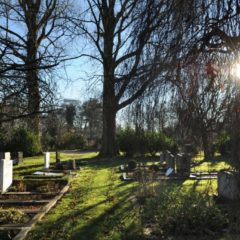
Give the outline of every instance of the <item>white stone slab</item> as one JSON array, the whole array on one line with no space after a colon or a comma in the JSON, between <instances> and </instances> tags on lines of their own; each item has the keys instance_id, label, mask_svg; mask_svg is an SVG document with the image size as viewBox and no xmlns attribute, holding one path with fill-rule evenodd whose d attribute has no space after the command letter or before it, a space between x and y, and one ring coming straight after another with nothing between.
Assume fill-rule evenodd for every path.
<instances>
[{"instance_id":1,"label":"white stone slab","mask_svg":"<svg viewBox=\"0 0 240 240\"><path fill-rule=\"evenodd\" d=\"M174 171L174 169L172 168L168 168L165 175L168 176L170 176Z\"/></svg>"},{"instance_id":2,"label":"white stone slab","mask_svg":"<svg viewBox=\"0 0 240 240\"><path fill-rule=\"evenodd\" d=\"M11 186L13 179L13 161L11 160L0 160L0 189L1 193L3 193Z\"/></svg>"},{"instance_id":3,"label":"white stone slab","mask_svg":"<svg viewBox=\"0 0 240 240\"><path fill-rule=\"evenodd\" d=\"M50 152L45 152L44 155L44 165L45 169L48 169L50 165Z\"/></svg>"},{"instance_id":4,"label":"white stone slab","mask_svg":"<svg viewBox=\"0 0 240 240\"><path fill-rule=\"evenodd\" d=\"M63 176L63 173L59 173L47 172L37 171L32 174L37 175L52 176Z\"/></svg>"}]
</instances>

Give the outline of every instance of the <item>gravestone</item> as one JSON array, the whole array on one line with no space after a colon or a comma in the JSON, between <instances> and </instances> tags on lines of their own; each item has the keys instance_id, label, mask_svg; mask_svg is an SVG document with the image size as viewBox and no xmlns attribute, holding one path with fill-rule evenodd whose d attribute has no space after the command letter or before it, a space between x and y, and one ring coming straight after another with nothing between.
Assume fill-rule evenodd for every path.
<instances>
[{"instance_id":1,"label":"gravestone","mask_svg":"<svg viewBox=\"0 0 240 240\"><path fill-rule=\"evenodd\" d=\"M1 193L3 193L11 186L13 179L13 161L8 159L1 159L0 162L0 189ZM7 154L7 157L9 157L9 154Z\"/></svg>"},{"instance_id":2,"label":"gravestone","mask_svg":"<svg viewBox=\"0 0 240 240\"><path fill-rule=\"evenodd\" d=\"M44 155L44 165L45 169L49 169L50 163L50 152L45 152Z\"/></svg>"},{"instance_id":3,"label":"gravestone","mask_svg":"<svg viewBox=\"0 0 240 240\"><path fill-rule=\"evenodd\" d=\"M75 170L76 170L76 162L74 158L72 161L72 169Z\"/></svg>"},{"instance_id":4,"label":"gravestone","mask_svg":"<svg viewBox=\"0 0 240 240\"><path fill-rule=\"evenodd\" d=\"M0 159L9 160L11 160L11 153L9 152L0 152Z\"/></svg>"},{"instance_id":5,"label":"gravestone","mask_svg":"<svg viewBox=\"0 0 240 240\"><path fill-rule=\"evenodd\" d=\"M221 197L231 200L239 200L240 198L240 174L236 172L224 171L220 171L218 174L218 196Z\"/></svg>"},{"instance_id":6,"label":"gravestone","mask_svg":"<svg viewBox=\"0 0 240 240\"><path fill-rule=\"evenodd\" d=\"M163 163L165 160L165 154L162 152L160 155L160 163Z\"/></svg>"},{"instance_id":7,"label":"gravestone","mask_svg":"<svg viewBox=\"0 0 240 240\"><path fill-rule=\"evenodd\" d=\"M167 153L166 156L166 166L168 170L169 168L173 169L173 172L175 172L175 159L174 155L170 154L172 153Z\"/></svg>"},{"instance_id":8,"label":"gravestone","mask_svg":"<svg viewBox=\"0 0 240 240\"><path fill-rule=\"evenodd\" d=\"M23 152L18 152L17 155L17 163L19 164L23 163Z\"/></svg>"},{"instance_id":9,"label":"gravestone","mask_svg":"<svg viewBox=\"0 0 240 240\"><path fill-rule=\"evenodd\" d=\"M176 166L177 174L180 176L188 177L190 174L191 159L191 155L189 154L177 154L176 157Z\"/></svg>"}]
</instances>

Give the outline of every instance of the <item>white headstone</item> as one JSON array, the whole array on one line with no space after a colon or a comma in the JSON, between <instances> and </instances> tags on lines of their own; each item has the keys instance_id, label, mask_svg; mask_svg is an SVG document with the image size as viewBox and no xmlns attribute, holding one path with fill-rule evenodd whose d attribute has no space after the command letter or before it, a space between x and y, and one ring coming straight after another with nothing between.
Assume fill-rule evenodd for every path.
<instances>
[{"instance_id":1,"label":"white headstone","mask_svg":"<svg viewBox=\"0 0 240 240\"><path fill-rule=\"evenodd\" d=\"M11 158L11 156L10 152L5 152L5 158L3 159L8 160L12 159Z\"/></svg>"},{"instance_id":2,"label":"white headstone","mask_svg":"<svg viewBox=\"0 0 240 240\"><path fill-rule=\"evenodd\" d=\"M48 169L50 164L50 152L45 152L44 155L44 163L45 169Z\"/></svg>"},{"instance_id":3,"label":"white headstone","mask_svg":"<svg viewBox=\"0 0 240 240\"><path fill-rule=\"evenodd\" d=\"M13 161L11 160L0 160L0 189L1 193L3 193L11 186L13 179Z\"/></svg>"},{"instance_id":4,"label":"white headstone","mask_svg":"<svg viewBox=\"0 0 240 240\"><path fill-rule=\"evenodd\" d=\"M0 159L9 160L11 159L11 155L10 152L1 152L0 155Z\"/></svg>"}]
</instances>

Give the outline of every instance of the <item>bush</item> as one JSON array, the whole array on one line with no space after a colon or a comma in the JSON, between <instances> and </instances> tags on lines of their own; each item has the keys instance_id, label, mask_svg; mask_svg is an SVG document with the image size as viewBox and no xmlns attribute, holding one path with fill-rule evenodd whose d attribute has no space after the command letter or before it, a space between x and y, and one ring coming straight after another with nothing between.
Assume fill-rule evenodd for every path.
<instances>
[{"instance_id":1,"label":"bush","mask_svg":"<svg viewBox=\"0 0 240 240\"><path fill-rule=\"evenodd\" d=\"M164 135L160 133L156 132L147 132L146 131L145 136L147 140L147 152L151 154L153 156L155 156L156 153L163 150L164 148Z\"/></svg>"},{"instance_id":2,"label":"bush","mask_svg":"<svg viewBox=\"0 0 240 240\"><path fill-rule=\"evenodd\" d=\"M84 147L86 143L86 142L83 136L80 134L73 132L66 132L62 137L60 143L59 148L72 150L75 149L80 149Z\"/></svg>"},{"instance_id":3,"label":"bush","mask_svg":"<svg viewBox=\"0 0 240 240\"><path fill-rule=\"evenodd\" d=\"M128 126L126 128L119 131L117 135L117 142L119 150L125 153L127 157L132 157L137 151L138 142L137 141L137 137L134 130Z\"/></svg>"},{"instance_id":4,"label":"bush","mask_svg":"<svg viewBox=\"0 0 240 240\"><path fill-rule=\"evenodd\" d=\"M137 132L133 129L128 126L124 129L120 130L117 135L117 143L120 151L124 152L128 157L132 157L134 154L139 153L144 154L149 153L153 156L155 156L157 152L164 151L168 150L174 154L176 154L178 150L178 146L177 145L173 140L162 133L160 132L145 132L143 131Z\"/></svg>"},{"instance_id":5,"label":"bush","mask_svg":"<svg viewBox=\"0 0 240 240\"><path fill-rule=\"evenodd\" d=\"M144 210L143 219L145 223L150 222L157 225L157 230L156 234L166 239L166 236L181 235L200 235L210 233L208 232L218 233L228 224L228 220L224 213L213 203L211 203L208 195L202 193L192 192L184 193L180 190L174 190L169 187L164 186L166 187L159 192L157 196L149 198L146 202L144 206Z\"/></svg>"},{"instance_id":6,"label":"bush","mask_svg":"<svg viewBox=\"0 0 240 240\"><path fill-rule=\"evenodd\" d=\"M229 134L225 132L221 133L220 135L215 142L215 147L216 151L217 151L223 156L224 156L228 155L231 151L231 139Z\"/></svg>"},{"instance_id":7,"label":"bush","mask_svg":"<svg viewBox=\"0 0 240 240\"><path fill-rule=\"evenodd\" d=\"M40 153L41 152L41 148L40 143L37 136L31 131L26 129L20 128L22 129L19 129L15 130L12 136L11 140L8 144L11 151L16 152L21 151L23 152L25 156L32 156Z\"/></svg>"}]
</instances>

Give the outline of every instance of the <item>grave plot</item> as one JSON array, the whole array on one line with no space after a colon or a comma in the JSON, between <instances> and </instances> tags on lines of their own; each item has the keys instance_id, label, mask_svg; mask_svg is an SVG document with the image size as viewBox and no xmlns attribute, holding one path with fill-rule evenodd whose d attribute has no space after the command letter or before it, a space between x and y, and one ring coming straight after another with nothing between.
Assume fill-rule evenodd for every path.
<instances>
[{"instance_id":1,"label":"grave plot","mask_svg":"<svg viewBox=\"0 0 240 240\"><path fill-rule=\"evenodd\" d=\"M13 172L13 165L9 157L0 161L0 176L1 190L2 194L0 196L0 231L1 239L10 239L19 240L24 239L27 234L31 229L61 198L69 189L68 178L64 173L49 172L50 161L49 154L45 154L44 163L44 170L39 172L24 176L23 179L12 180ZM1 219L1 212L3 217Z\"/></svg>"},{"instance_id":2,"label":"grave plot","mask_svg":"<svg viewBox=\"0 0 240 240\"><path fill-rule=\"evenodd\" d=\"M33 174L38 175L57 177L61 176L65 174L71 175L75 175L71 172L74 170L80 169L78 168L77 167L75 158L68 161L61 162L60 157L60 153L58 152L54 153L56 154L55 156L56 160L55 164L51 164L50 166L50 154L49 152L45 152L44 155L44 169L43 167L42 171L38 171Z\"/></svg>"},{"instance_id":3,"label":"grave plot","mask_svg":"<svg viewBox=\"0 0 240 240\"><path fill-rule=\"evenodd\" d=\"M187 153L178 154L174 155L169 152L166 152L160 155L160 162L151 165L147 165L143 163L139 162L131 161L127 164L120 165L119 169L121 173L121 179L125 181L129 181L134 180L138 181L138 179L140 176L144 177L147 181L168 179L175 180L185 180L189 179L194 180L206 180L217 179L218 171L192 171L191 166L191 155Z\"/></svg>"}]
</instances>

